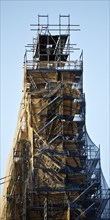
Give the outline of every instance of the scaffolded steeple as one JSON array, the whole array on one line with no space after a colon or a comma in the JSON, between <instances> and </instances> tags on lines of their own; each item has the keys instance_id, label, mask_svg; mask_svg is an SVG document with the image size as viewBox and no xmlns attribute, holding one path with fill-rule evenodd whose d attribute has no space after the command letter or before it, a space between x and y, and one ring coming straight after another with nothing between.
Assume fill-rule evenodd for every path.
<instances>
[{"instance_id":1,"label":"scaffolded steeple","mask_svg":"<svg viewBox=\"0 0 110 220\"><path fill-rule=\"evenodd\" d=\"M32 29L37 30L37 36L33 39L33 43L28 45L24 58L24 80L23 87L24 93L20 108L17 127L10 158L10 164L8 164L7 175L9 181L4 184L4 189L2 201L2 210L1 219L12 220L66 220L110 220L110 196L108 187L102 173L100 163L100 150L91 140L86 130L85 119L85 95L83 91L83 51L77 60L71 60L70 54L77 49L74 44L70 44L70 35L71 31L79 31L79 25L70 25L70 15L59 15L59 25L49 24L49 19L48 15L44 16L38 15L38 24L32 25ZM29 58L32 52L32 59Z\"/></svg>"}]
</instances>

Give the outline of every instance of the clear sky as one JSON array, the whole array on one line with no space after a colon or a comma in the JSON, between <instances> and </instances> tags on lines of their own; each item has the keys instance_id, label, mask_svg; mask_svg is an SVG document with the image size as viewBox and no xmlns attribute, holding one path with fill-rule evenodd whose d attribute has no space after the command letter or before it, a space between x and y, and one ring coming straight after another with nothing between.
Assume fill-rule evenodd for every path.
<instances>
[{"instance_id":1,"label":"clear sky","mask_svg":"<svg viewBox=\"0 0 110 220\"><path fill-rule=\"evenodd\" d=\"M29 43L32 43L32 39L37 33L30 31L30 24L37 23L37 18L38 14L44 15L49 14L50 23L58 23L59 14L66 15L70 14L71 24L80 24L81 31L72 33L71 43L77 43L77 46L84 50L84 91L86 95L86 120L87 130L92 140L96 145L100 144L101 152L101 161L103 172L108 184L110 185L110 178L109 171L110 161L109 118L109 79L109 45L109 14L110 10L109 5L109 1L105 0L87 1L48 1L47 0L43 1L18 1L2 0L1 3L1 43L1 59L0 57L1 65L0 69L1 75L1 149L0 147L1 155L1 177L5 176L5 171L8 157L11 147L14 135L17 119L18 112L22 95L23 65L23 58L25 50L25 46Z\"/></svg>"}]
</instances>

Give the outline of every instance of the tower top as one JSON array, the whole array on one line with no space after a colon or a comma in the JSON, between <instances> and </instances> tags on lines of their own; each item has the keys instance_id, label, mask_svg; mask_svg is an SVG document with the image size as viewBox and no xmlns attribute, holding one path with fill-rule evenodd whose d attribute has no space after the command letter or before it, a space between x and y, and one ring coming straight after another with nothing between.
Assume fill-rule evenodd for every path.
<instances>
[{"instance_id":1,"label":"tower top","mask_svg":"<svg viewBox=\"0 0 110 220\"><path fill-rule=\"evenodd\" d=\"M77 48L76 49L76 44L71 44L70 41L70 32L73 31L79 31L79 25L71 25L70 22L70 15L59 15L59 23L57 24L50 24L48 15L38 15L38 23L36 24L31 24L31 30L33 31L37 31L37 35L33 39L33 43L27 45L27 48L25 56L25 60L28 67L28 68L32 67L36 69L37 68L55 68L53 69L62 68L68 68L72 67L79 65L76 60L72 61L71 62L70 54L75 51L81 49ZM32 58L33 59L28 62L28 52L33 54ZM82 52L78 60L82 61ZM81 63L80 66L82 66Z\"/></svg>"}]
</instances>

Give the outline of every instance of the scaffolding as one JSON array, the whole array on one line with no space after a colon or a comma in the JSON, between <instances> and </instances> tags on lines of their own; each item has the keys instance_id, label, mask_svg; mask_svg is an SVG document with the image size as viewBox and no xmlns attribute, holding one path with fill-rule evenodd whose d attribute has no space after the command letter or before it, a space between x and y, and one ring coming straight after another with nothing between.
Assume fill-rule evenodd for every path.
<instances>
[{"instance_id":1,"label":"scaffolding","mask_svg":"<svg viewBox=\"0 0 110 220\"><path fill-rule=\"evenodd\" d=\"M33 43L27 45L24 57L24 76L23 89L24 93L20 108L17 127L6 174L9 178L4 185L3 195L1 203L1 219L6 220L53 220L110 220L110 193L102 172L100 162L100 149L91 140L86 130L85 119L85 95L83 91L83 50L80 54L77 60L71 60L70 54L80 49L75 45L70 43L70 33L73 31L79 31L79 25L70 25L70 15L59 15L59 24L49 24L49 15L38 15L38 24L31 25L32 30L37 31L37 36L33 39Z\"/></svg>"}]
</instances>

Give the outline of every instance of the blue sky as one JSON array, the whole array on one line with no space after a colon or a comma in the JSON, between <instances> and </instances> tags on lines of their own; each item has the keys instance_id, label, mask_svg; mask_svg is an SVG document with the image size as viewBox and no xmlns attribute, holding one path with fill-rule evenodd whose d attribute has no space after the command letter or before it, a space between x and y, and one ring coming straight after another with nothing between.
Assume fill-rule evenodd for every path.
<instances>
[{"instance_id":1,"label":"blue sky","mask_svg":"<svg viewBox=\"0 0 110 220\"><path fill-rule=\"evenodd\" d=\"M96 145L100 144L101 152L101 162L103 171L108 184L110 185L109 179L110 179L109 171L110 161L110 156L109 123L109 79L109 51L110 47L109 43L109 1L105 0L99 1L48 1L11 1L9 0L5 1L1 0L1 70L0 68L1 75L1 177L5 176L5 172L8 156L12 143L17 120L18 112L22 95L23 65L23 58L25 50L25 46L29 43L32 43L32 39L37 33L30 31L30 24L37 23L37 14L49 14L50 23L58 24L58 18L59 14L67 15L70 14L71 24L80 24L81 32L74 32L71 37L71 43L77 43L77 46L84 50L84 90L86 97L86 123L88 132L92 140Z\"/></svg>"}]
</instances>

